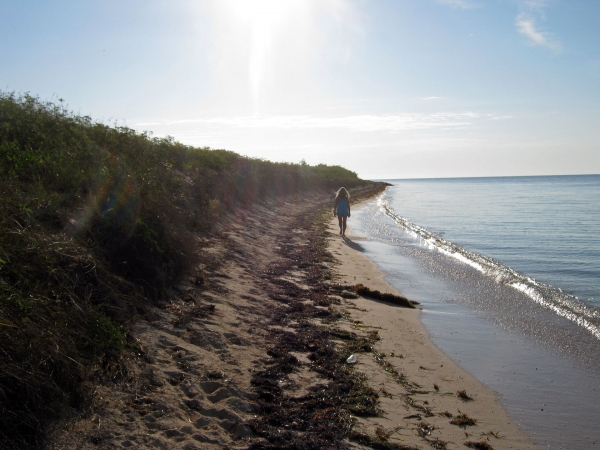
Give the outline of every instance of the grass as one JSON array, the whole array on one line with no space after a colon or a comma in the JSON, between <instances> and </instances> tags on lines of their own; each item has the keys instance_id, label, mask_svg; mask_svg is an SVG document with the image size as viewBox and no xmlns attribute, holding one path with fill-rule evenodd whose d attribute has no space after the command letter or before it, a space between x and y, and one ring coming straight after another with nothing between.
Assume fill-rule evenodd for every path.
<instances>
[{"instance_id":1,"label":"grass","mask_svg":"<svg viewBox=\"0 0 600 450\"><path fill-rule=\"evenodd\" d=\"M123 353L134 349L136 344L127 333L128 321L165 297L165 290L197 262L191 245L194 235L209 233L216 222L233 209L242 208L267 197L365 184L355 173L338 166L277 163L244 157L230 151L186 146L170 138L155 138L122 126L110 126L73 113L62 104L47 103L34 96L0 92L0 341L0 448L42 448L44 430L49 422L74 410L85 410L90 398L85 383L98 368L111 367L120 376L127 375L118 364Z\"/></svg>"}]
</instances>

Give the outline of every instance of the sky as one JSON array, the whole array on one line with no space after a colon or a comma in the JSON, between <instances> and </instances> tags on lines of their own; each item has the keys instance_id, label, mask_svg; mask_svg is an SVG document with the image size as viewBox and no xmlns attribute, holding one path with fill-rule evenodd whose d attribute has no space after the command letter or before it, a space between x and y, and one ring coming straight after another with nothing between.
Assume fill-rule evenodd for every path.
<instances>
[{"instance_id":1,"label":"sky","mask_svg":"<svg viewBox=\"0 0 600 450\"><path fill-rule=\"evenodd\" d=\"M231 150L251 157L279 161L342 165L366 179L579 174L600 173L600 0L53 0L0 0L0 91L31 94L55 102L62 102L75 112L99 121L173 138L188 145Z\"/></svg>"}]
</instances>

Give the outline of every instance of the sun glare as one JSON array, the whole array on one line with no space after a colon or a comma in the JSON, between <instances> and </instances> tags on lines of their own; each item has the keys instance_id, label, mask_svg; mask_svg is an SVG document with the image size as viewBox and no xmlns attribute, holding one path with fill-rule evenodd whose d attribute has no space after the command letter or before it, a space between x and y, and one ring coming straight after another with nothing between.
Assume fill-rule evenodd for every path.
<instances>
[{"instance_id":1,"label":"sun glare","mask_svg":"<svg viewBox=\"0 0 600 450\"><path fill-rule=\"evenodd\" d=\"M242 102L245 111L251 108L254 115L287 108L290 102L308 102L308 97L315 92L315 64L323 54L335 57L346 55L351 41L349 37L357 31L360 21L349 0L213 0L214 16L212 27L214 49L216 82L222 98L227 98L237 109Z\"/></svg>"},{"instance_id":2,"label":"sun glare","mask_svg":"<svg viewBox=\"0 0 600 450\"><path fill-rule=\"evenodd\" d=\"M275 39L283 39L286 31L285 22L291 18L294 12L301 8L306 8L310 2L299 0L229 0L229 8L237 24L248 31L250 36L249 49L249 81L255 109L258 110L261 86L264 80L265 74Z\"/></svg>"}]
</instances>

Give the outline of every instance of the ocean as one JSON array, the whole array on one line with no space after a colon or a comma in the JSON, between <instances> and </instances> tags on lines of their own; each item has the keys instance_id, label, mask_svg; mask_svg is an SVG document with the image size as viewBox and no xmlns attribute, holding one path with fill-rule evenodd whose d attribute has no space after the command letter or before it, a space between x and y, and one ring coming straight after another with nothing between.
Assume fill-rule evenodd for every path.
<instances>
[{"instance_id":1,"label":"ocean","mask_svg":"<svg viewBox=\"0 0 600 450\"><path fill-rule=\"evenodd\" d=\"M566 176L394 180L382 180L392 184L381 197L356 209L349 220L350 232L365 239L361 244L367 257L373 260L384 274L387 282L411 299L421 302L423 322L435 344L483 383L498 393L499 399L513 417L541 448L560 449L600 448L600 311L600 175Z\"/></svg>"}]
</instances>

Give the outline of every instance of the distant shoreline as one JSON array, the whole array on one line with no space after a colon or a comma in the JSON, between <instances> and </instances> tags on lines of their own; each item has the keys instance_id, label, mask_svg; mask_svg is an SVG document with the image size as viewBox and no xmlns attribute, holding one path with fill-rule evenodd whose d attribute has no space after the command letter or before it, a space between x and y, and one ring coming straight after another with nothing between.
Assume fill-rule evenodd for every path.
<instances>
[{"instance_id":1,"label":"distant shoreline","mask_svg":"<svg viewBox=\"0 0 600 450\"><path fill-rule=\"evenodd\" d=\"M379 182L402 181L434 180L462 180L467 179L471 180L484 179L488 180L491 179L509 179L513 178L517 179L528 178L551 178L574 177L600 177L600 174L561 174L557 175L512 175L490 176L475 176L453 177L429 177L407 178L380 178L372 179L372 181Z\"/></svg>"}]
</instances>

